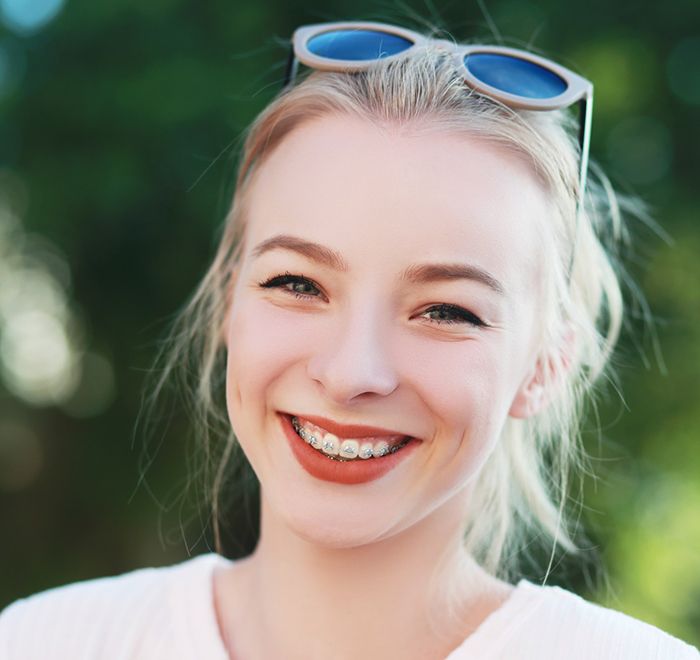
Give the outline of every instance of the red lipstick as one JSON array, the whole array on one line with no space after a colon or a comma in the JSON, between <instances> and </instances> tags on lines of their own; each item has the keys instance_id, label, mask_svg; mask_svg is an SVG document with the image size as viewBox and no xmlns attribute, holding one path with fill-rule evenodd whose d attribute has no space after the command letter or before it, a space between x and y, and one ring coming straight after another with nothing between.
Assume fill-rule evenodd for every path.
<instances>
[{"instance_id":1,"label":"red lipstick","mask_svg":"<svg viewBox=\"0 0 700 660\"><path fill-rule=\"evenodd\" d=\"M279 413L280 422L293 454L303 469L312 476L321 480L350 485L369 482L380 478L392 470L411 455L420 442L413 437L406 445L397 451L379 458L359 459L348 461L335 460L306 443L296 432L292 426L290 415ZM374 437L401 434L374 427L353 425L345 426L334 424L320 417L303 417L303 418L340 437Z\"/></svg>"},{"instance_id":2,"label":"red lipstick","mask_svg":"<svg viewBox=\"0 0 700 660\"><path fill-rule=\"evenodd\" d=\"M299 420L305 420L341 438L360 438L390 436L396 436L405 437L409 434L396 430L389 430L385 428L361 425L342 425L326 418L318 416L310 416L298 414Z\"/></svg>"}]
</instances>

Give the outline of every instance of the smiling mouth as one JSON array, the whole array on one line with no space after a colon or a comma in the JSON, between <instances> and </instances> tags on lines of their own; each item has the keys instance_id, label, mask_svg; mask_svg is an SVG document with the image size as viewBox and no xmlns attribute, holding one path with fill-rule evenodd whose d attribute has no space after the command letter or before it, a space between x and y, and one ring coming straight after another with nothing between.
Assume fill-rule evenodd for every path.
<instances>
[{"instance_id":1,"label":"smiling mouth","mask_svg":"<svg viewBox=\"0 0 700 660\"><path fill-rule=\"evenodd\" d=\"M382 438L371 438L343 439L308 422L303 423L295 416L291 416L291 425L298 436L307 444L330 460L341 462L373 461L398 452L412 440L412 436L395 436L388 439Z\"/></svg>"}]
</instances>

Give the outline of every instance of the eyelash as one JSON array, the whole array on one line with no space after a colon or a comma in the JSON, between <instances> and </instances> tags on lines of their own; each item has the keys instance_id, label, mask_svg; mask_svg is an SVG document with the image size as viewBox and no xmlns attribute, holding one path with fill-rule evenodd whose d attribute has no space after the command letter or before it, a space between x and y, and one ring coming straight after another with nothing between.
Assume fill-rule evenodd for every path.
<instances>
[{"instance_id":1,"label":"eyelash","mask_svg":"<svg viewBox=\"0 0 700 660\"><path fill-rule=\"evenodd\" d=\"M259 282L259 286L265 288L279 288L300 299L307 300L313 300L319 296L301 293L290 289L281 289L285 284L303 284L308 285L320 292L320 288L310 279L303 276L298 276L287 272L270 278L267 280ZM455 305L443 303L444 304L434 305L425 310L424 314L430 312L435 312L450 313L456 316L459 320L434 320L431 322L441 325L448 325L466 323L476 327L487 327L487 324L477 316L471 312Z\"/></svg>"},{"instance_id":2,"label":"eyelash","mask_svg":"<svg viewBox=\"0 0 700 660\"><path fill-rule=\"evenodd\" d=\"M259 282L259 286L267 288L281 288L283 285L291 283L301 283L309 285L319 291L319 288L313 281L303 276L295 276L288 272L284 274L280 274L265 281ZM301 293L288 289L283 289L287 292L301 299L308 300L316 298L317 296Z\"/></svg>"}]
</instances>

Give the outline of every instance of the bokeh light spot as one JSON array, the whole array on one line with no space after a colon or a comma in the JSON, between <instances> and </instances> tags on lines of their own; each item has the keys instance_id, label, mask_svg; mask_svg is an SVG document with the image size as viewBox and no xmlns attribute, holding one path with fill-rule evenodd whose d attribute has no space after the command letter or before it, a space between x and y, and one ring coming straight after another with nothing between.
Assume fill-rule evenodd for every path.
<instances>
[{"instance_id":1,"label":"bokeh light spot","mask_svg":"<svg viewBox=\"0 0 700 660\"><path fill-rule=\"evenodd\" d=\"M595 84L595 113L598 118L625 116L648 102L653 93L657 78L662 75L653 53L644 39L636 36L609 34L590 41L586 41L572 53L572 61L578 63L580 71Z\"/></svg>"},{"instance_id":2,"label":"bokeh light spot","mask_svg":"<svg viewBox=\"0 0 700 660\"><path fill-rule=\"evenodd\" d=\"M669 56L667 63L667 76L670 87L674 94L687 103L700 106L700 37L686 38L678 43Z\"/></svg>"},{"instance_id":3,"label":"bokeh light spot","mask_svg":"<svg viewBox=\"0 0 700 660\"><path fill-rule=\"evenodd\" d=\"M69 301L70 270L63 254L46 238L23 230L21 220L17 213L26 207L26 190L17 179L7 172L0 170L0 297L0 377L9 391L26 402L38 406L63 404L71 397L80 380L84 329L75 306Z\"/></svg>"},{"instance_id":4,"label":"bokeh light spot","mask_svg":"<svg viewBox=\"0 0 700 660\"><path fill-rule=\"evenodd\" d=\"M3 286L0 292L0 319L10 320L15 314L34 309L40 309L50 314L55 318L65 322L69 315L65 293L55 278L46 270L33 263L31 259L23 259L7 260L5 266L9 266L3 278Z\"/></svg>"},{"instance_id":5,"label":"bokeh light spot","mask_svg":"<svg viewBox=\"0 0 700 660\"><path fill-rule=\"evenodd\" d=\"M77 383L78 375L73 352L64 326L59 319L41 310L29 310L14 315L6 321L0 341L0 361L5 383L12 392L26 401L39 406L64 400L73 392Z\"/></svg>"},{"instance_id":6,"label":"bokeh light spot","mask_svg":"<svg viewBox=\"0 0 700 660\"><path fill-rule=\"evenodd\" d=\"M6 25L17 32L29 33L39 30L55 18L63 6L65 0L0 0L0 16Z\"/></svg>"}]
</instances>

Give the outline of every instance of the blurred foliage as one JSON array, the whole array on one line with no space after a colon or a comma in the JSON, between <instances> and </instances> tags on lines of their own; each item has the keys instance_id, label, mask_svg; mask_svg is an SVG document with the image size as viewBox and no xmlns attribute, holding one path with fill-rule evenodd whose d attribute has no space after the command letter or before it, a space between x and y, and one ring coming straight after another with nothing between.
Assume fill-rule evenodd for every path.
<instances>
[{"instance_id":1,"label":"blurred foliage","mask_svg":"<svg viewBox=\"0 0 700 660\"><path fill-rule=\"evenodd\" d=\"M554 580L591 598L645 620L695 644L700 644L700 411L696 389L700 372L700 200L697 195L700 154L700 5L694 0L653 3L595 1L576 5L555 0L489 0L487 17L478 3L377 2L243 2L167 0L91 2L87 0L0 0L0 351L4 364L0 389L0 514L2 522L0 605L35 591L75 580L122 572L148 564L166 564L209 548L211 533L194 506L173 504L187 481L186 423L177 416L142 481L140 477L140 439L135 431L144 379L168 320L190 293L212 255L216 233L228 205L236 155L243 129L278 90L286 56L285 41L298 24L350 18L393 21L419 28L423 19L448 27L452 36L533 47L589 77L596 85L592 154L621 190L642 195L671 241L664 241L640 224L631 228L637 245L628 266L649 300L657 322L657 342L634 313L617 359L624 400L610 386L599 407L601 430L586 435L599 478L586 480L584 519L608 569L608 583L591 584L582 566L556 564ZM30 351L23 348L34 327L43 327ZM28 6L46 10L37 18L26 14ZM243 537L252 533L242 513Z\"/></svg>"}]
</instances>

